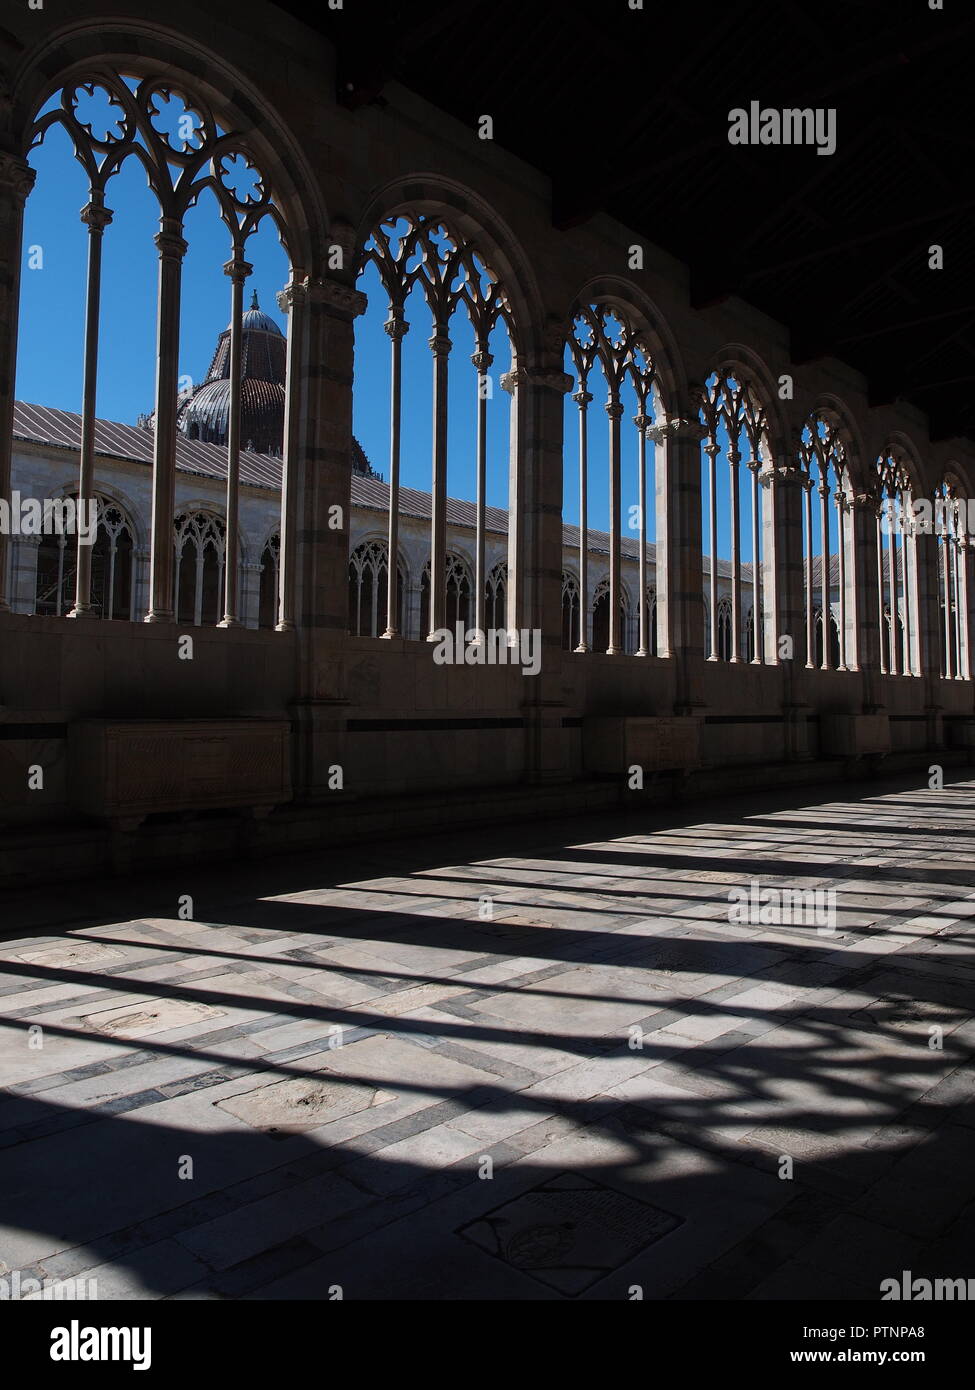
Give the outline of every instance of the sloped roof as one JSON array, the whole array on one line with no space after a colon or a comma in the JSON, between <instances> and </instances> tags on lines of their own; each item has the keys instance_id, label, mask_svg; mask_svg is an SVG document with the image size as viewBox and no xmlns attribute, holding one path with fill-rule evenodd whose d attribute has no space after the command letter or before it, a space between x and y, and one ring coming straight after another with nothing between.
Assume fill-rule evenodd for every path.
<instances>
[{"instance_id":1,"label":"sloped roof","mask_svg":"<svg viewBox=\"0 0 975 1390\"><path fill-rule=\"evenodd\" d=\"M14 439L80 451L81 415L71 412L18 401L14 402ZM95 429L95 454L151 466L154 437L152 431L96 418ZM226 481L227 471L227 447L187 439L177 435L176 466L180 473ZM241 451L240 472L242 485L280 492L283 461L280 457ZM380 479L361 476L353 471L351 482L352 506L387 514L389 502L389 485ZM400 515L423 520L431 519L431 494L403 486L400 490ZM448 525L472 530L476 528L476 504L448 497L446 509ZM503 535L508 531L508 514L504 508L486 507L486 530ZM589 530L589 550L594 553L609 553L609 533ZM563 546L579 550L579 527L565 523L563 527ZM636 560L639 556L639 543L636 537L622 536L621 544L622 556ZM718 559L718 575L730 578L731 563ZM751 576L751 565L741 565L743 581ZM651 542L647 548L651 564L655 561L656 548ZM704 574L709 573L709 557L703 557Z\"/></svg>"},{"instance_id":2,"label":"sloped roof","mask_svg":"<svg viewBox=\"0 0 975 1390\"><path fill-rule=\"evenodd\" d=\"M16 401L14 407L13 438L80 451L81 435L81 415L44 406ZM152 465L154 434L149 430L96 418L95 427L95 455ZM188 440L177 434L176 465L179 472L217 479L227 479L227 452L224 446ZM281 459L242 450L240 457L241 482L248 486L281 490Z\"/></svg>"}]
</instances>

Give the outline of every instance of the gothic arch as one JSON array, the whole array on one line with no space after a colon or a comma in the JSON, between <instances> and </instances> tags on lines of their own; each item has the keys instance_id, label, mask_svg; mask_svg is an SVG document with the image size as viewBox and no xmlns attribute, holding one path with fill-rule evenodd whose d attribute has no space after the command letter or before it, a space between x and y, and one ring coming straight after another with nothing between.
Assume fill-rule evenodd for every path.
<instances>
[{"instance_id":1,"label":"gothic arch","mask_svg":"<svg viewBox=\"0 0 975 1390\"><path fill-rule=\"evenodd\" d=\"M213 515L219 520L222 526L226 529L226 510L224 498L216 499L212 497L193 497L182 499L177 496L174 511L175 517L201 513ZM243 565L250 562L249 557L255 547L253 541L248 539L240 524L237 526L238 564ZM278 531L279 527L275 524L271 528L268 537Z\"/></svg>"},{"instance_id":2,"label":"gothic arch","mask_svg":"<svg viewBox=\"0 0 975 1390\"><path fill-rule=\"evenodd\" d=\"M418 173L396 179L372 195L358 220L355 235L355 273L359 273L364 261L364 249L375 228L381 223L412 211L427 216L442 217L449 228L469 241L504 286L511 308L509 331L515 364L543 347L544 317L541 295L534 272L515 234L486 201L462 184L433 173Z\"/></svg>"},{"instance_id":3,"label":"gothic arch","mask_svg":"<svg viewBox=\"0 0 975 1390\"><path fill-rule=\"evenodd\" d=\"M257 85L212 50L180 32L161 25L111 19L110 23L85 21L61 27L28 54L13 84L11 126L16 145L26 155L36 114L63 86L97 71L131 72L142 77L159 77L166 85L202 100L250 152L273 189L289 231L286 247L293 266L299 266L312 276L321 274L327 261L329 219L318 180L297 139Z\"/></svg>"},{"instance_id":4,"label":"gothic arch","mask_svg":"<svg viewBox=\"0 0 975 1390\"><path fill-rule=\"evenodd\" d=\"M653 359L655 383L657 394L654 404L664 413L675 413L688 385L679 345L665 317L652 300L632 281L616 275L600 275L586 281L567 307L565 321L570 322L578 306L594 303L608 305L621 311L641 336L648 341Z\"/></svg>"},{"instance_id":5,"label":"gothic arch","mask_svg":"<svg viewBox=\"0 0 975 1390\"><path fill-rule=\"evenodd\" d=\"M94 491L96 497L100 500L108 501L125 514L136 548L140 550L147 548L149 543L149 524L139 504L130 494L108 480L98 477ZM50 489L47 496L52 499L62 498L72 493L77 493L78 481L76 475L68 481Z\"/></svg>"},{"instance_id":6,"label":"gothic arch","mask_svg":"<svg viewBox=\"0 0 975 1390\"><path fill-rule=\"evenodd\" d=\"M854 495L864 492L872 483L866 461L870 458L857 418L841 398L830 393L822 393L816 397L810 408L808 418L818 415L825 417L834 425L843 444L846 456L847 472Z\"/></svg>"},{"instance_id":7,"label":"gothic arch","mask_svg":"<svg viewBox=\"0 0 975 1390\"><path fill-rule=\"evenodd\" d=\"M778 394L778 380L764 359L754 350L740 343L728 343L710 357L707 376L714 372L730 374L750 387L764 413L767 424L767 446L770 456L762 459L763 464L771 463L784 451L789 435L789 420Z\"/></svg>"},{"instance_id":8,"label":"gothic arch","mask_svg":"<svg viewBox=\"0 0 975 1390\"><path fill-rule=\"evenodd\" d=\"M915 498L930 496L937 483L937 478L928 478L929 469L925 465L921 454L911 437L901 430L893 430L886 433L880 453L884 456L891 455L906 472L910 480L912 494Z\"/></svg>"}]
</instances>

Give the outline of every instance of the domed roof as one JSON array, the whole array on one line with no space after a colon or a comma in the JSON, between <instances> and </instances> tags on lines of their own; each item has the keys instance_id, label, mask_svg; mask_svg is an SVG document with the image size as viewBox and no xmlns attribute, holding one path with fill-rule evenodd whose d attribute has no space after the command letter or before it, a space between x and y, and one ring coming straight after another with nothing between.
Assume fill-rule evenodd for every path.
<instances>
[{"instance_id":1,"label":"domed roof","mask_svg":"<svg viewBox=\"0 0 975 1390\"><path fill-rule=\"evenodd\" d=\"M241 382L240 417L240 447L266 454L280 454L282 449L285 400L285 390L282 384L245 377ZM230 379L216 379L203 383L178 413L178 427L188 438L225 445L228 436L231 387Z\"/></svg>"},{"instance_id":2,"label":"domed roof","mask_svg":"<svg viewBox=\"0 0 975 1390\"><path fill-rule=\"evenodd\" d=\"M242 328L244 332L253 331L261 331L270 333L280 338L284 336L279 327L271 317L259 308L256 290L253 294L251 306L242 313ZM229 333L230 329L229 325L225 331Z\"/></svg>"},{"instance_id":3,"label":"domed roof","mask_svg":"<svg viewBox=\"0 0 975 1390\"><path fill-rule=\"evenodd\" d=\"M255 291L250 307L242 314L240 443L242 448L251 448L261 453L280 454L283 446L286 358L286 340L281 330L271 317L260 309ZM230 380L230 327L220 334L215 353L204 382L180 401L177 416L178 429L189 438L220 444L226 444L229 426Z\"/></svg>"}]
</instances>

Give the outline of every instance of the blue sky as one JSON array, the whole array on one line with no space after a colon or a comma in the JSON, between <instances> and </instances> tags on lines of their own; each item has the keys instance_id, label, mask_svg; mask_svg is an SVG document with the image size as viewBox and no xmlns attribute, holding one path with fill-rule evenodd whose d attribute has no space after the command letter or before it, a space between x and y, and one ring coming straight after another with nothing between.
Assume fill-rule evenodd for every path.
<instances>
[{"instance_id":1,"label":"blue sky","mask_svg":"<svg viewBox=\"0 0 975 1390\"><path fill-rule=\"evenodd\" d=\"M18 398L77 412L81 403L87 232L78 215L89 197L86 173L74 156L66 133L56 125L29 157L38 179L26 205L17 384ZM106 202L116 216L105 233L97 411L100 416L132 424L153 406L154 392L158 209L141 167L131 158L108 184ZM186 216L185 234L189 247L183 266L180 374L198 382L206 374L218 335L229 319L230 282L221 269L230 252L229 236L208 193ZM388 305L375 268L370 265L358 283L370 300L367 313L356 321L354 431L375 469L388 479L390 342L382 328ZM432 438L431 319L418 289L405 305L411 329L404 340L402 481L405 486L430 490ZM452 319L448 424L448 490L451 496L475 500L476 372L470 361L475 339L466 314L458 310ZM505 328L499 324L492 336L491 398L488 403L488 505L508 506L509 400L499 379L511 364ZM593 529L608 530L608 424L605 383L595 368L589 383L589 524ZM268 218L248 243L247 258L255 268L246 285L247 303L255 289L262 308L285 328L275 297L288 279L288 259ZM638 498L638 445L632 418L637 409L635 392L626 384L621 428L623 535L637 536L627 523ZM578 521L578 408L568 395L565 400L565 468L563 514L567 523ZM741 489L742 559L751 559L750 485L746 474ZM728 513L728 466L719 455L719 526L723 529ZM649 540L653 541L653 445L648 445Z\"/></svg>"}]
</instances>

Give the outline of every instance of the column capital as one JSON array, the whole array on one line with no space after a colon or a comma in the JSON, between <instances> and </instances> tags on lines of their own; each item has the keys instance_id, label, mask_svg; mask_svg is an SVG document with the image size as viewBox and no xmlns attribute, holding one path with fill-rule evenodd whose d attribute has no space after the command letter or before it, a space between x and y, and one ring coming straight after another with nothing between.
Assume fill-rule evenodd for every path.
<instances>
[{"instance_id":1,"label":"column capital","mask_svg":"<svg viewBox=\"0 0 975 1390\"><path fill-rule=\"evenodd\" d=\"M34 185L36 174L32 167L20 156L4 151L0 151L0 188L22 204L25 202Z\"/></svg>"},{"instance_id":2,"label":"column capital","mask_svg":"<svg viewBox=\"0 0 975 1390\"><path fill-rule=\"evenodd\" d=\"M80 218L93 234L101 234L104 230L113 220L113 210L107 208L103 205L100 194L97 199L93 198L80 210Z\"/></svg>"},{"instance_id":3,"label":"column capital","mask_svg":"<svg viewBox=\"0 0 975 1390\"><path fill-rule=\"evenodd\" d=\"M279 310L284 314L289 314L293 306L303 303L307 300L308 295L307 288L307 279L302 279L299 275L289 281L287 285L276 294L276 300Z\"/></svg>"},{"instance_id":4,"label":"column capital","mask_svg":"<svg viewBox=\"0 0 975 1390\"><path fill-rule=\"evenodd\" d=\"M633 417L633 422L639 431L645 432L651 423L651 418L643 413L639 413Z\"/></svg>"},{"instance_id":5,"label":"column capital","mask_svg":"<svg viewBox=\"0 0 975 1390\"><path fill-rule=\"evenodd\" d=\"M869 492L860 492L853 495L852 504L855 509L861 511L871 511L879 518L883 511L883 501L874 494ZM806 486L813 486L810 479Z\"/></svg>"},{"instance_id":6,"label":"column capital","mask_svg":"<svg viewBox=\"0 0 975 1390\"><path fill-rule=\"evenodd\" d=\"M188 242L181 236L182 224L179 219L163 217L161 221L161 231L154 236L154 242L162 259L181 260L188 248Z\"/></svg>"},{"instance_id":7,"label":"column capital","mask_svg":"<svg viewBox=\"0 0 975 1390\"><path fill-rule=\"evenodd\" d=\"M448 356L453 345L452 341L448 334L435 332L427 342L434 356Z\"/></svg>"},{"instance_id":8,"label":"column capital","mask_svg":"<svg viewBox=\"0 0 975 1390\"><path fill-rule=\"evenodd\" d=\"M328 309L354 317L361 316L366 310L369 301L366 295L352 286L328 277L318 277L306 280L308 298L311 303L324 305Z\"/></svg>"},{"instance_id":9,"label":"column capital","mask_svg":"<svg viewBox=\"0 0 975 1390\"><path fill-rule=\"evenodd\" d=\"M502 375L500 385L511 395L519 386L528 386L555 391L560 394L566 394L572 389L573 378L562 371L537 367L522 367ZM578 400L578 394L572 398ZM587 395L588 400L593 399Z\"/></svg>"},{"instance_id":10,"label":"column capital","mask_svg":"<svg viewBox=\"0 0 975 1390\"><path fill-rule=\"evenodd\" d=\"M778 463L771 465L767 471L774 476L775 480L782 483L803 488L807 487L807 476L803 472L797 460L787 455L780 455Z\"/></svg>"},{"instance_id":11,"label":"column capital","mask_svg":"<svg viewBox=\"0 0 975 1390\"><path fill-rule=\"evenodd\" d=\"M398 341L405 337L410 328L410 324L402 316L402 309L397 312L391 309L391 317L384 322L383 326L384 330L391 340Z\"/></svg>"},{"instance_id":12,"label":"column capital","mask_svg":"<svg viewBox=\"0 0 975 1390\"><path fill-rule=\"evenodd\" d=\"M472 354L471 358L471 362L479 372L484 373L494 363L494 357L489 351L479 350Z\"/></svg>"},{"instance_id":13,"label":"column capital","mask_svg":"<svg viewBox=\"0 0 975 1390\"><path fill-rule=\"evenodd\" d=\"M235 253L223 266L224 273L229 277L242 283L252 272L254 266L242 258L239 253Z\"/></svg>"},{"instance_id":14,"label":"column capital","mask_svg":"<svg viewBox=\"0 0 975 1390\"><path fill-rule=\"evenodd\" d=\"M699 443L707 437L708 433L707 426L695 416L673 416L666 423L666 428L675 438L690 440Z\"/></svg>"},{"instance_id":15,"label":"column capital","mask_svg":"<svg viewBox=\"0 0 975 1390\"><path fill-rule=\"evenodd\" d=\"M582 409L593 401L593 394L583 389L581 389L572 395L572 400L578 404Z\"/></svg>"},{"instance_id":16,"label":"column capital","mask_svg":"<svg viewBox=\"0 0 975 1390\"><path fill-rule=\"evenodd\" d=\"M621 402L610 399L605 405L605 410L610 419L619 420L622 416L625 410Z\"/></svg>"}]
</instances>

